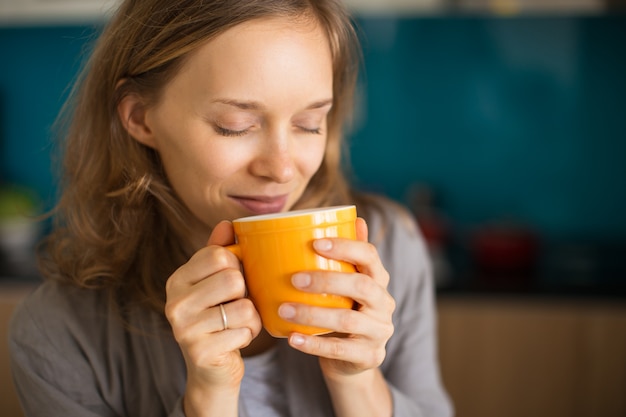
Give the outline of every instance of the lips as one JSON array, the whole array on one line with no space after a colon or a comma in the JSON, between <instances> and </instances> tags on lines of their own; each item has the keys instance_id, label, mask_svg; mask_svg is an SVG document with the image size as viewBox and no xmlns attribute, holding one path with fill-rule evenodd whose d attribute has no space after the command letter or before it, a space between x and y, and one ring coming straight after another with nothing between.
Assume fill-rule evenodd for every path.
<instances>
[{"instance_id":1,"label":"lips","mask_svg":"<svg viewBox=\"0 0 626 417\"><path fill-rule=\"evenodd\" d=\"M230 196L234 200L245 209L250 212L250 215L266 214L280 212L284 209L287 201L287 195L282 195L278 196Z\"/></svg>"}]
</instances>

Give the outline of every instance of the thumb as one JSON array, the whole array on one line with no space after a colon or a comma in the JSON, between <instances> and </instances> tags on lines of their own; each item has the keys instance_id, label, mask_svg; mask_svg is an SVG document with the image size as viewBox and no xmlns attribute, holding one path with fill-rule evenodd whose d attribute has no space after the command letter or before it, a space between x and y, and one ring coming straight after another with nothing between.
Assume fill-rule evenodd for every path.
<instances>
[{"instance_id":1,"label":"thumb","mask_svg":"<svg viewBox=\"0 0 626 417\"><path fill-rule=\"evenodd\" d=\"M213 230L208 240L207 245L217 245L224 246L232 244L235 242L235 238L234 231L231 221L224 220L217 224Z\"/></svg>"},{"instance_id":2,"label":"thumb","mask_svg":"<svg viewBox=\"0 0 626 417\"><path fill-rule=\"evenodd\" d=\"M366 222L363 218L359 217L358 217L355 224L356 228L356 234L357 240L363 241L366 242L368 241L368 227Z\"/></svg>"}]
</instances>

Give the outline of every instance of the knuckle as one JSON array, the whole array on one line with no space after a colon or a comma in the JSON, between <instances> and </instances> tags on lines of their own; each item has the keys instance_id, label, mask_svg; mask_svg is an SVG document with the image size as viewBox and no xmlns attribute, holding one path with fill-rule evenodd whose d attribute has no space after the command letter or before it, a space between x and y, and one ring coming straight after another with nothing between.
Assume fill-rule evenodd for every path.
<instances>
[{"instance_id":1,"label":"knuckle","mask_svg":"<svg viewBox=\"0 0 626 417\"><path fill-rule=\"evenodd\" d=\"M167 319L173 326L177 326L180 321L182 321L181 302L171 301L168 300L164 307L164 312Z\"/></svg>"},{"instance_id":2,"label":"knuckle","mask_svg":"<svg viewBox=\"0 0 626 417\"><path fill-rule=\"evenodd\" d=\"M209 360L208 360L211 356L206 348L200 344L193 344L187 347L187 354L191 361L193 363L197 366L203 367L207 367Z\"/></svg>"},{"instance_id":3,"label":"knuckle","mask_svg":"<svg viewBox=\"0 0 626 417\"><path fill-rule=\"evenodd\" d=\"M187 332L175 332L175 339L179 345L188 347L188 348L193 346L193 341L191 335Z\"/></svg>"},{"instance_id":4,"label":"knuckle","mask_svg":"<svg viewBox=\"0 0 626 417\"><path fill-rule=\"evenodd\" d=\"M165 284L165 288L166 294L172 293L174 284L174 279L172 275L170 278L168 278Z\"/></svg>"},{"instance_id":5,"label":"knuckle","mask_svg":"<svg viewBox=\"0 0 626 417\"><path fill-rule=\"evenodd\" d=\"M312 308L305 306L304 308L296 306L296 316L294 319L303 324L308 325L314 325L314 314L309 310Z\"/></svg>"},{"instance_id":6,"label":"knuckle","mask_svg":"<svg viewBox=\"0 0 626 417\"><path fill-rule=\"evenodd\" d=\"M323 272L317 271L313 271L310 273L311 277L311 281L310 290L314 290L321 293L328 293L332 292L332 287L331 289L332 282L331 282L334 277L331 275L327 275Z\"/></svg>"},{"instance_id":7,"label":"knuckle","mask_svg":"<svg viewBox=\"0 0 626 417\"><path fill-rule=\"evenodd\" d=\"M366 298L371 295L375 288L375 282L369 277L362 275L360 275L356 281L356 289L357 293L360 298Z\"/></svg>"},{"instance_id":8,"label":"knuckle","mask_svg":"<svg viewBox=\"0 0 626 417\"><path fill-rule=\"evenodd\" d=\"M179 345L189 347L194 345L193 340L194 342L194 337L193 332L188 329L184 327L177 327L173 326L173 334L176 341Z\"/></svg>"},{"instance_id":9,"label":"knuckle","mask_svg":"<svg viewBox=\"0 0 626 417\"><path fill-rule=\"evenodd\" d=\"M386 356L386 351L383 347L379 349L374 349L371 351L370 364L368 364L372 367L377 367L381 365L384 361Z\"/></svg>"},{"instance_id":10,"label":"knuckle","mask_svg":"<svg viewBox=\"0 0 626 417\"><path fill-rule=\"evenodd\" d=\"M378 251L375 246L371 243L368 242L366 246L367 253L366 254L369 260L370 259L376 259L378 256Z\"/></svg>"},{"instance_id":11,"label":"knuckle","mask_svg":"<svg viewBox=\"0 0 626 417\"><path fill-rule=\"evenodd\" d=\"M239 296L244 296L246 289L245 282L241 273L239 270L229 269L225 272L224 276L226 288L234 295Z\"/></svg>"},{"instance_id":12,"label":"knuckle","mask_svg":"<svg viewBox=\"0 0 626 417\"><path fill-rule=\"evenodd\" d=\"M358 327L357 320L357 315L351 310L345 310L340 313L339 326L340 330L346 333L352 334L356 333L357 327Z\"/></svg>"},{"instance_id":13,"label":"knuckle","mask_svg":"<svg viewBox=\"0 0 626 417\"><path fill-rule=\"evenodd\" d=\"M229 251L221 247L217 246L212 248L213 249L211 254L212 260L215 265L219 267L227 267L231 265L231 259L232 261L231 255L234 256Z\"/></svg>"},{"instance_id":14,"label":"knuckle","mask_svg":"<svg viewBox=\"0 0 626 417\"><path fill-rule=\"evenodd\" d=\"M248 312L251 314L256 311L254 304L251 299L247 298L242 298L236 301L240 305L240 307L244 312Z\"/></svg>"},{"instance_id":15,"label":"knuckle","mask_svg":"<svg viewBox=\"0 0 626 417\"><path fill-rule=\"evenodd\" d=\"M252 342L255 336L254 331L253 329L246 327L244 327L240 329L237 329L239 336L240 334L241 344L240 342L241 348L243 348L249 346Z\"/></svg>"},{"instance_id":16,"label":"knuckle","mask_svg":"<svg viewBox=\"0 0 626 417\"><path fill-rule=\"evenodd\" d=\"M336 340L331 343L329 347L330 351L330 357L335 358L342 358L345 356L346 350L343 344L340 340Z\"/></svg>"},{"instance_id":17,"label":"knuckle","mask_svg":"<svg viewBox=\"0 0 626 417\"><path fill-rule=\"evenodd\" d=\"M385 340L389 340L392 336L395 330L393 323L392 324L391 322L384 326L382 333L385 339Z\"/></svg>"},{"instance_id":18,"label":"knuckle","mask_svg":"<svg viewBox=\"0 0 626 417\"><path fill-rule=\"evenodd\" d=\"M173 273L168 278L165 283L166 294L170 294L176 291L177 288L182 288L183 278L185 275L185 270L188 269L187 264L183 264Z\"/></svg>"},{"instance_id":19,"label":"knuckle","mask_svg":"<svg viewBox=\"0 0 626 417\"><path fill-rule=\"evenodd\" d=\"M250 299L246 298L243 298L237 301L239 311L244 320L247 321L257 318L258 314L254 305Z\"/></svg>"},{"instance_id":20,"label":"knuckle","mask_svg":"<svg viewBox=\"0 0 626 417\"><path fill-rule=\"evenodd\" d=\"M392 296L388 296L390 297L387 297L386 307L386 311L391 315L395 312L396 308L396 303L395 299Z\"/></svg>"},{"instance_id":21,"label":"knuckle","mask_svg":"<svg viewBox=\"0 0 626 417\"><path fill-rule=\"evenodd\" d=\"M386 287L389 283L391 278L390 275L387 270L383 268L383 274L382 272L383 281L385 284Z\"/></svg>"},{"instance_id":22,"label":"knuckle","mask_svg":"<svg viewBox=\"0 0 626 417\"><path fill-rule=\"evenodd\" d=\"M256 316L256 317L248 328L249 328L251 336L250 335L251 339L253 339L261 332L262 328L262 322L259 316Z\"/></svg>"}]
</instances>

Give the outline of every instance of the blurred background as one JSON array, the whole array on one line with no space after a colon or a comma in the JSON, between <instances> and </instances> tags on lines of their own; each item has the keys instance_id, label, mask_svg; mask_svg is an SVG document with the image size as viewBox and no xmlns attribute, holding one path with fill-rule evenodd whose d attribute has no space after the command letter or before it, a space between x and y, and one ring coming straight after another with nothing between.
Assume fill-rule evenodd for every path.
<instances>
[{"instance_id":1,"label":"blurred background","mask_svg":"<svg viewBox=\"0 0 626 417\"><path fill-rule=\"evenodd\" d=\"M357 110L350 134L351 176L361 189L383 193L412 209L428 242L436 271L442 376L461 416L626 416L626 122L626 8L622 0L349 0L363 42L364 64L358 91ZM51 207L57 194L51 154L54 148L52 125L74 79L114 0L0 0L0 278L0 293L6 313L36 279L31 246L46 227L23 218ZM0 390L13 389L6 380Z\"/></svg>"}]
</instances>

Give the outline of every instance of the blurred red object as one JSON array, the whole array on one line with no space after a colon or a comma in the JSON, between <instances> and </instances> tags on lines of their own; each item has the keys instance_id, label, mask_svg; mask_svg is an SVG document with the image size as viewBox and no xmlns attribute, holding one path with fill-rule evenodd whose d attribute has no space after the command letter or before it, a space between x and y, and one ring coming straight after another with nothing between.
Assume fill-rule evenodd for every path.
<instances>
[{"instance_id":1,"label":"blurred red object","mask_svg":"<svg viewBox=\"0 0 626 417\"><path fill-rule=\"evenodd\" d=\"M529 228L521 225L509 224L492 224L481 228L472 236L471 249L474 260L480 270L494 272L530 272L536 264L539 250L539 237Z\"/></svg>"}]
</instances>

